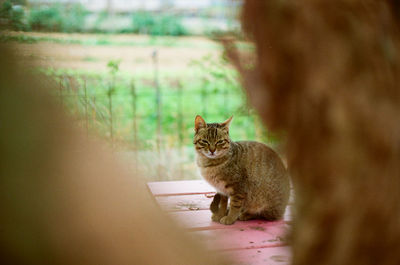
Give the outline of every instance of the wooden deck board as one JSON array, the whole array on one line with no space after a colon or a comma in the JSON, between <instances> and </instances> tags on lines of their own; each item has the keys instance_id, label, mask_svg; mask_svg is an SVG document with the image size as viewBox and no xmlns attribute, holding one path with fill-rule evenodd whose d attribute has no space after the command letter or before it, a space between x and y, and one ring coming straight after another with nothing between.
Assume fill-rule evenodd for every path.
<instances>
[{"instance_id":1,"label":"wooden deck board","mask_svg":"<svg viewBox=\"0 0 400 265\"><path fill-rule=\"evenodd\" d=\"M214 195L214 193L207 193L205 194L179 195L165 196L159 196L155 197L157 201L162 208L167 211L178 211L201 210L208 210ZM289 212L286 214L290 214ZM291 205L291 203L288 204Z\"/></svg>"},{"instance_id":2,"label":"wooden deck board","mask_svg":"<svg viewBox=\"0 0 400 265\"><path fill-rule=\"evenodd\" d=\"M205 230L209 229L213 230L218 229L225 229L231 226L224 225L211 221L211 212L208 210L199 210L195 211L182 211L170 212L171 217L184 226L191 230ZM268 226L276 224L280 225L284 225L285 221L288 222L290 217L289 215L285 215L287 220L279 221L270 222L263 220L238 221L235 222L234 226L240 227L244 227L261 225Z\"/></svg>"},{"instance_id":3,"label":"wooden deck board","mask_svg":"<svg viewBox=\"0 0 400 265\"><path fill-rule=\"evenodd\" d=\"M167 211L183 211L204 210L208 210L211 202L213 198L214 194L194 194L190 195L166 196L162 196L156 197L157 201L162 208Z\"/></svg>"},{"instance_id":4,"label":"wooden deck board","mask_svg":"<svg viewBox=\"0 0 400 265\"><path fill-rule=\"evenodd\" d=\"M164 196L183 195L202 194L211 193L215 193L215 189L206 182L201 180L191 180L187 181L177 181L155 182L151 182L147 184L154 196Z\"/></svg>"},{"instance_id":5,"label":"wooden deck board","mask_svg":"<svg viewBox=\"0 0 400 265\"><path fill-rule=\"evenodd\" d=\"M228 257L233 257L233 259L237 264L244 265L281 265L290 264L290 248L286 246L287 247L273 247L253 249L245 249L228 251L224 251L224 254Z\"/></svg>"},{"instance_id":6,"label":"wooden deck board","mask_svg":"<svg viewBox=\"0 0 400 265\"><path fill-rule=\"evenodd\" d=\"M210 230L194 231L193 234L203 238L212 249L229 250L247 249L271 247L286 246L285 235L288 228L280 224L268 226L263 225L245 226L233 226L230 228L214 230Z\"/></svg>"},{"instance_id":7,"label":"wooden deck board","mask_svg":"<svg viewBox=\"0 0 400 265\"><path fill-rule=\"evenodd\" d=\"M291 212L291 206L288 206L283 220L273 222L269 222L264 220L238 221L233 225L227 226L211 221L211 213L208 208L215 193L214 188L202 180L195 180L191 181L182 181L152 182L147 185L160 206L164 211L168 212L171 217L186 228L193 235L206 242L210 249L219 251L223 254L240 264L247 264L251 265L264 264L289 264L290 258L290 249L286 244L285 235L290 228Z\"/></svg>"}]
</instances>

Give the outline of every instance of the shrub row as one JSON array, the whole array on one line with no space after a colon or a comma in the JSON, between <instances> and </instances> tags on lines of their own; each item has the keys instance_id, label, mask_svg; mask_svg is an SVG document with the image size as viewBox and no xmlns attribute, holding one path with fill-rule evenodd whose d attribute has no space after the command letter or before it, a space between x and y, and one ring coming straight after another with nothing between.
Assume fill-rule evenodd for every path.
<instances>
[{"instance_id":1,"label":"shrub row","mask_svg":"<svg viewBox=\"0 0 400 265\"><path fill-rule=\"evenodd\" d=\"M105 21L108 17L107 13L103 12L98 15L94 26L91 28L86 27L86 19L89 13L82 4L73 4L67 5L57 4L34 6L29 8L25 6L23 1L14 1L6 0L0 7L0 27L18 31L33 31L56 32L83 32L87 31L96 32L103 32L99 25ZM180 17L167 14L156 14L143 11L139 11L131 14L131 24L115 33L132 33L152 35L166 35L173 36L188 35L188 32L183 25Z\"/></svg>"}]
</instances>

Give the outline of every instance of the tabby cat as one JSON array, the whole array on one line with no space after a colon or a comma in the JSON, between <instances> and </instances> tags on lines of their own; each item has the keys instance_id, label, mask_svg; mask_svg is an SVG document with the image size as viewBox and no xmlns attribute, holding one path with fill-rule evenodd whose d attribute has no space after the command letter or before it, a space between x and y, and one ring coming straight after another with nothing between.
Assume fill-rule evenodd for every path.
<instances>
[{"instance_id":1,"label":"tabby cat","mask_svg":"<svg viewBox=\"0 0 400 265\"><path fill-rule=\"evenodd\" d=\"M278 155L271 149L264 144L252 141L246 141L232 142L229 136L229 127L232 117L222 123L206 123L202 117L197 115L195 119L195 128L194 143L197 155L197 164L204 179L218 190L210 206L212 214L212 220L227 225L233 224L238 219L243 221L258 218L273 220L280 219L283 215L289 198L290 188L289 177L284 165ZM230 199L229 211L227 210L228 198Z\"/></svg>"}]
</instances>

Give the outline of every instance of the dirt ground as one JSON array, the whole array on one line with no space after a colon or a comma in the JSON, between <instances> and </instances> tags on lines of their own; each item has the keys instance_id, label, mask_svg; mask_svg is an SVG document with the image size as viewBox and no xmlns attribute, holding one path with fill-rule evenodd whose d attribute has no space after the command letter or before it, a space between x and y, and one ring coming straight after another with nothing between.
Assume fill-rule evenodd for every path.
<instances>
[{"instance_id":1,"label":"dirt ground","mask_svg":"<svg viewBox=\"0 0 400 265\"><path fill-rule=\"evenodd\" d=\"M128 72L146 71L154 68L152 54L157 50L159 61L159 69L171 71L180 71L186 69L190 62L208 55L217 57L220 53L221 49L217 47L215 42L203 37L182 37L170 38L164 43L157 43L145 46L151 42L150 37L144 36L122 34L118 35L80 34L40 33L13 33L13 35L20 35L36 37L44 37L62 41L72 40L82 42L98 41L105 40L108 44L104 45L94 44L79 44L59 43L52 41L40 41L32 44L20 43L16 46L19 53L29 59L34 59L40 66L70 69L79 69L93 71L105 71L109 60L121 60L120 70Z\"/></svg>"}]
</instances>

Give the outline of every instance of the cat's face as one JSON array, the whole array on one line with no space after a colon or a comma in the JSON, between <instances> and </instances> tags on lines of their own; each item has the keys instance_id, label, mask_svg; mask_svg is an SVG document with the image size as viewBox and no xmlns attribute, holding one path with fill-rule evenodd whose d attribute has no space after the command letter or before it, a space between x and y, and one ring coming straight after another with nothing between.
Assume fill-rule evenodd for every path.
<instances>
[{"instance_id":1,"label":"cat's face","mask_svg":"<svg viewBox=\"0 0 400 265\"><path fill-rule=\"evenodd\" d=\"M230 145L229 131L229 127L232 117L222 123L209 123L207 124L201 116L197 115L195 121L195 130L194 143L196 151L201 155L203 155L211 159L215 159L224 155L229 151Z\"/></svg>"}]
</instances>

